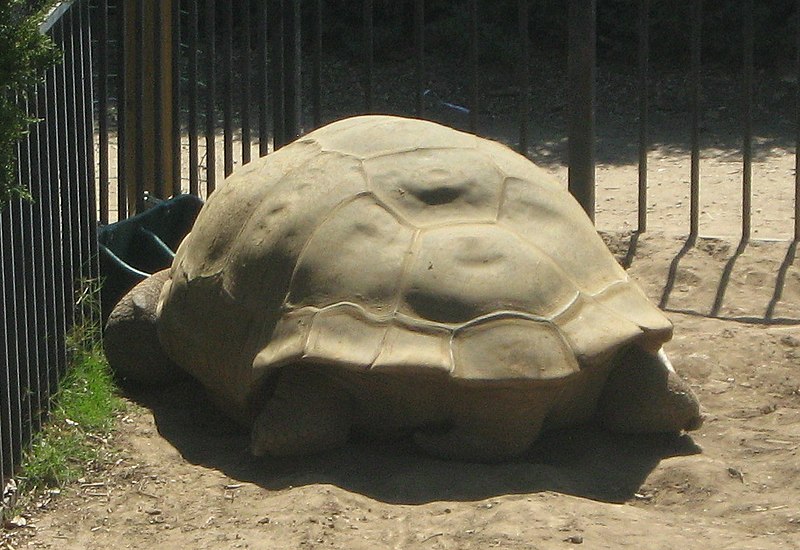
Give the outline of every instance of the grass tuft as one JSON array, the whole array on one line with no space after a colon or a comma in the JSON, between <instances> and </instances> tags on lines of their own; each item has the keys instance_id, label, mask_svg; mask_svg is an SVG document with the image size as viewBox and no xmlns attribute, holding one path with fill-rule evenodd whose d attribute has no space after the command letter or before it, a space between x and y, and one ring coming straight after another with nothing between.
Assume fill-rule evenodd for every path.
<instances>
[{"instance_id":1,"label":"grass tuft","mask_svg":"<svg viewBox=\"0 0 800 550\"><path fill-rule=\"evenodd\" d=\"M31 494L44 489L61 487L84 476L91 467L101 462L108 453L108 439L112 432L116 416L124 407L102 348L98 315L87 315L84 321L76 324L68 336L67 343L70 359L68 370L60 382L58 392L53 396L51 411L47 422L33 438L30 448L24 455L18 478L20 495Z\"/></svg>"}]
</instances>

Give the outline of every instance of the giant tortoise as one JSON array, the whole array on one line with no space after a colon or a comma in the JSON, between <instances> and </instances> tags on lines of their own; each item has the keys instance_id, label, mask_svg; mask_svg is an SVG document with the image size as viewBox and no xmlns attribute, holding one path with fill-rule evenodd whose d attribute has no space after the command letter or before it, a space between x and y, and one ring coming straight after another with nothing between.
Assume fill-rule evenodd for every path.
<instances>
[{"instance_id":1,"label":"giant tortoise","mask_svg":"<svg viewBox=\"0 0 800 550\"><path fill-rule=\"evenodd\" d=\"M107 326L106 347L110 362L125 376L142 380L163 378L174 363L200 381L221 409L251 428L251 452L280 456L317 452L343 445L352 433L383 438L409 434L421 449L439 457L484 461L503 460L523 454L542 431L592 421L616 432L677 432L699 428L703 417L693 392L676 374L661 347L672 335L672 324L617 263L578 204L557 180L503 145L427 121L387 116L361 116L334 122L235 172L207 201L169 269L142 282L119 303Z\"/></svg>"}]
</instances>

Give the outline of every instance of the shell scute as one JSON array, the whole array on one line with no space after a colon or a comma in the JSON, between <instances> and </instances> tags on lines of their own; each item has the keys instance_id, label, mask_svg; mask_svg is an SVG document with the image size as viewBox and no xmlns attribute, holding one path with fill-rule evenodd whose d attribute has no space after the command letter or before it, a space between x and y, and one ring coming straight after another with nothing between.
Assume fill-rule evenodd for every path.
<instances>
[{"instance_id":1,"label":"shell scute","mask_svg":"<svg viewBox=\"0 0 800 550\"><path fill-rule=\"evenodd\" d=\"M473 149L439 148L430 148L408 151L378 157L363 161L371 188L377 197L410 223L420 228L456 222L491 222L495 221L500 200L504 175L484 156Z\"/></svg>"},{"instance_id":2,"label":"shell scute","mask_svg":"<svg viewBox=\"0 0 800 550\"><path fill-rule=\"evenodd\" d=\"M361 195L339 208L317 227L300 256L292 280L286 306L293 308L307 306L323 307L342 302L355 302L377 314L387 314L394 308L405 260L414 238L414 230L402 224L368 195ZM365 263L365 250L369 253L370 261Z\"/></svg>"}]
</instances>

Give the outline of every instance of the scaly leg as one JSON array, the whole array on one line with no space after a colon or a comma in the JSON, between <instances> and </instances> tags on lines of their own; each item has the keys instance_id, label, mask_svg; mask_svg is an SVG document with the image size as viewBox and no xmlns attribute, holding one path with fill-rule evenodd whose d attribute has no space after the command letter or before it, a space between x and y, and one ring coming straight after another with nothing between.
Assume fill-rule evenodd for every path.
<instances>
[{"instance_id":1,"label":"scaly leg","mask_svg":"<svg viewBox=\"0 0 800 550\"><path fill-rule=\"evenodd\" d=\"M252 441L251 450L254 455L288 456L317 453L342 446L348 441L352 420L352 398L317 367L298 365L289 365L280 372L274 391L255 420L251 433Z\"/></svg>"}]
</instances>

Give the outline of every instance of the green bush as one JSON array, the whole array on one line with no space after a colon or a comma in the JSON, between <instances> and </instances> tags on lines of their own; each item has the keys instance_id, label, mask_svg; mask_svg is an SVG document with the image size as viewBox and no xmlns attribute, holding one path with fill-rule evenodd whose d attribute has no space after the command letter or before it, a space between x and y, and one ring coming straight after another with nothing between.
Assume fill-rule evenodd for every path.
<instances>
[{"instance_id":1,"label":"green bush","mask_svg":"<svg viewBox=\"0 0 800 550\"><path fill-rule=\"evenodd\" d=\"M25 98L28 92L39 80L43 70L55 63L58 58L58 52L48 37L41 35L38 28L48 9L55 4L55 0L0 0L0 85L0 210L12 199L21 197L29 198L28 192L18 181L15 168L17 142L27 134L30 124L35 121L17 106L17 98Z\"/></svg>"}]
</instances>

